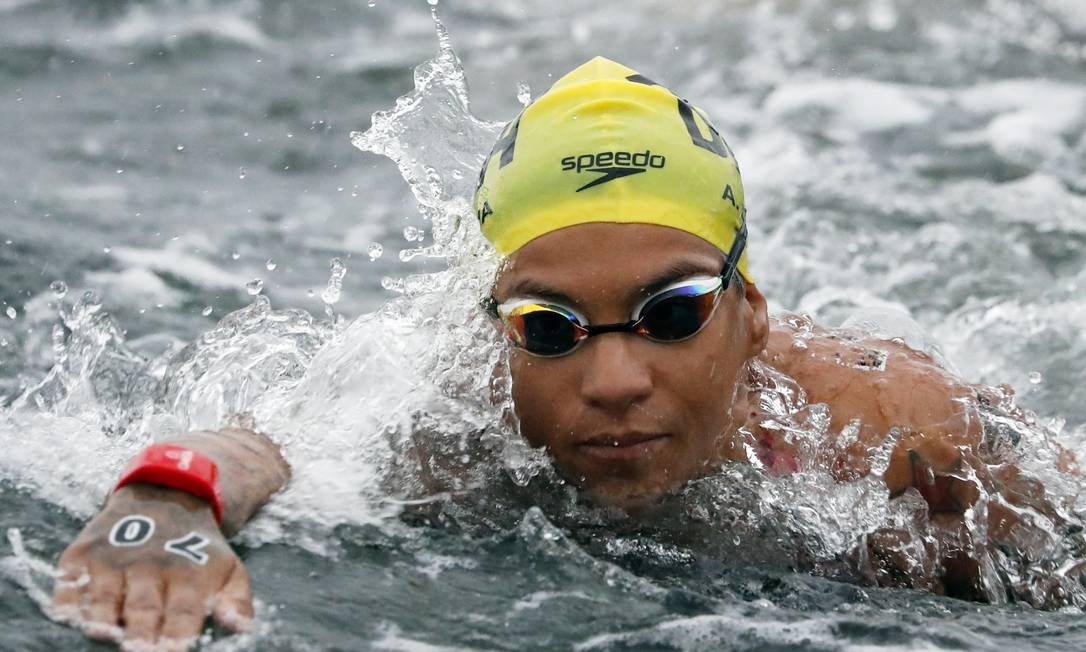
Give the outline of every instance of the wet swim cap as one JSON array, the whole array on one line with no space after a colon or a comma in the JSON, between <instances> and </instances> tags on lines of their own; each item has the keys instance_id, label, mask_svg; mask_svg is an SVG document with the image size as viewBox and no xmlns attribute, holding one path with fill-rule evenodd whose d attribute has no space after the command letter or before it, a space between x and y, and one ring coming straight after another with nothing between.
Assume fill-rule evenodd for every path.
<instances>
[{"instance_id":1,"label":"wet swim cap","mask_svg":"<svg viewBox=\"0 0 1086 652\"><path fill-rule=\"evenodd\" d=\"M728 252L745 221L744 194L738 167L731 151L701 110L631 69L599 56L568 73L506 126L482 169L473 205L483 233L502 254L511 254L534 238L568 226L592 222L657 224L687 231ZM751 281L745 251L737 267L745 279Z\"/></svg>"}]
</instances>

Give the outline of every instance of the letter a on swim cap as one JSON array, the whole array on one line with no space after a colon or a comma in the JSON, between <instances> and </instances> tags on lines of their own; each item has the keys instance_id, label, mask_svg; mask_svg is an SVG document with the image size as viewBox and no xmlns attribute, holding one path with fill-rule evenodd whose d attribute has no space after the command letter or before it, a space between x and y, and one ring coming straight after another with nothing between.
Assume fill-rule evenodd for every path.
<instances>
[{"instance_id":1,"label":"letter a on swim cap","mask_svg":"<svg viewBox=\"0 0 1086 652\"><path fill-rule=\"evenodd\" d=\"M627 67L598 56L565 75L504 128L482 169L473 205L484 235L506 256L541 235L573 225L598 222L655 224L687 231L728 252L745 220L744 192L735 156L703 112L661 85ZM745 251L737 267L746 280L751 280Z\"/></svg>"}]
</instances>

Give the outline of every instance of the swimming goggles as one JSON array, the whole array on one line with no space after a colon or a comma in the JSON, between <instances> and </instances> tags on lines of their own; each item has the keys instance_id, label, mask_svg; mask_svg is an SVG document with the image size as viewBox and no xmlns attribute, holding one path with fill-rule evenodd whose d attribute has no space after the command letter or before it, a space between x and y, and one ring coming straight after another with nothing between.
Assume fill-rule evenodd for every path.
<instances>
[{"instance_id":1,"label":"swimming goggles","mask_svg":"<svg viewBox=\"0 0 1086 652\"><path fill-rule=\"evenodd\" d=\"M745 245L746 231L744 224L728 256L720 276L698 276L671 284L643 300L634 308L630 320L624 323L592 325L581 315L571 308L530 298L513 299L500 304L491 295L481 305L490 316L502 323L504 333L516 347L536 356L557 357L573 352L590 337L606 333L622 332L639 334L657 342L679 342L695 336L714 315L723 292L736 272L736 265Z\"/></svg>"}]
</instances>

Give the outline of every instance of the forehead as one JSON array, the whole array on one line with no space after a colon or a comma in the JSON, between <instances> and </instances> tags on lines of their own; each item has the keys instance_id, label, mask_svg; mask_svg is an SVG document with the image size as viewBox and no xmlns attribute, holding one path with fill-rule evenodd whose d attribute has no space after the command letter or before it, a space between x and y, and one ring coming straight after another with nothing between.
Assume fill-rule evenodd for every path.
<instances>
[{"instance_id":1,"label":"forehead","mask_svg":"<svg viewBox=\"0 0 1086 652\"><path fill-rule=\"evenodd\" d=\"M495 294L500 300L506 298L518 287L528 286L548 288L576 300L590 299L594 296L636 292L674 270L680 277L695 274L719 274L725 256L712 244L687 232L664 226L649 224L586 223L560 229L535 239L513 254L497 279Z\"/></svg>"}]
</instances>

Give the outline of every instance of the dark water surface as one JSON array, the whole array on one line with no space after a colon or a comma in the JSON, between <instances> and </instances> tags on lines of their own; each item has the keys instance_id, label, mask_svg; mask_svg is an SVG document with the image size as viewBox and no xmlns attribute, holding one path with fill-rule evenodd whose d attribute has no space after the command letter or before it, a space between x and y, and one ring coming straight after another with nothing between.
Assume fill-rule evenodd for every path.
<instances>
[{"instance_id":1,"label":"dark water surface","mask_svg":"<svg viewBox=\"0 0 1086 652\"><path fill-rule=\"evenodd\" d=\"M28 559L52 560L72 540L140 436L203 423L196 399L140 402L163 379L192 369L154 364L254 300L246 285L258 278L275 308L299 308L323 318L330 259L337 256L348 269L335 310L349 319L379 307L389 296L380 279L442 268L440 261L400 261L405 226L431 230L393 163L351 147L347 138L412 88L412 69L438 50L427 2L239 0L148 2L132 0L0 0L0 533L0 650L102 649L40 614L33 588L46 583ZM1076 0L660 2L499 2L443 0L439 9L466 70L476 114L501 122L518 111L517 82L540 94L556 77L595 54L610 56L676 89L708 110L738 156L748 187L753 272L775 308L801 310L834 324L861 307L905 308L938 339L949 359L974 381L1010 383L1068 448L1086 452L1086 7ZM521 509L495 534L389 524L345 486L366 481L371 468L354 475L321 465L320 448L350 461L356 450L330 425L327 439L299 433L296 490L239 541L259 599L257 632L241 637L212 636L208 649L913 650L1086 649L1083 614L972 604L911 591L863 588L767 566L736 565L661 545L642 556L597 554L536 511ZM123 331L93 364L96 400L14 409L15 397L42 379L59 355L52 338L60 293L69 307L92 288ZM255 313L252 350L264 353L294 337L276 365L245 370L254 389L296 379L330 335L301 319L279 328ZM387 378L366 366L357 372L376 396ZM359 423L374 415L377 403L359 403ZM152 403L160 421L138 416Z\"/></svg>"}]
</instances>

